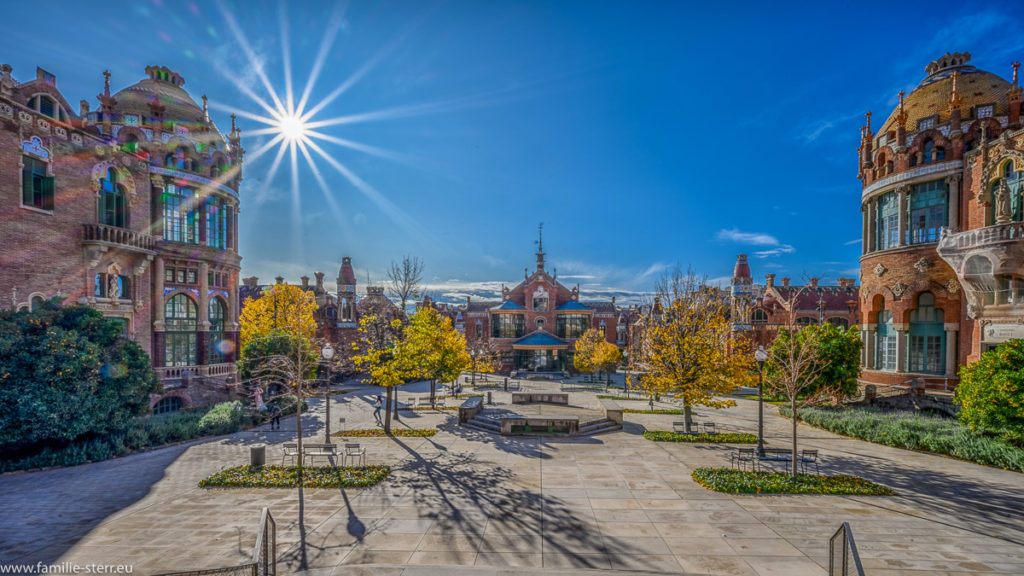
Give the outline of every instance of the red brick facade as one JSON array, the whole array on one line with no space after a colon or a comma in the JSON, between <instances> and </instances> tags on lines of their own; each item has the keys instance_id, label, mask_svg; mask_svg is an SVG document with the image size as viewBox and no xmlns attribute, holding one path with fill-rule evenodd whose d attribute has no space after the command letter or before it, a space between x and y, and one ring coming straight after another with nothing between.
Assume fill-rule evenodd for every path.
<instances>
[{"instance_id":1,"label":"red brick facade","mask_svg":"<svg viewBox=\"0 0 1024 576\"><path fill-rule=\"evenodd\" d=\"M208 118L181 87L185 80L165 68L147 67L149 78L111 95L108 74L97 112L84 100L76 114L57 88L56 77L38 68L35 80L17 83L9 65L0 66L0 201L5 215L0 222L0 292L15 309L30 309L51 298L93 306L109 317L123 320L126 334L150 353L168 395L182 398L185 405L204 404L229 395L228 381L234 379L234 350L237 343L237 279L241 261L237 253L237 190L243 153L235 130L227 143ZM165 232L165 187L187 191L188 202L179 207L178 223L187 222L188 241L178 241ZM179 293L192 304L173 341L191 348L166 354L166 304ZM182 278L165 279L166 270L183 271Z\"/></svg>"}]
</instances>

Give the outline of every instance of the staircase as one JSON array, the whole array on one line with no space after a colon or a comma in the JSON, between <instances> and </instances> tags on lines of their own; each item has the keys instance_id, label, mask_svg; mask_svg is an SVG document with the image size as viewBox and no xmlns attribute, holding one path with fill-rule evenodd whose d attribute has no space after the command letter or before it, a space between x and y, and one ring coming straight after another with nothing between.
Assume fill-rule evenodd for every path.
<instances>
[{"instance_id":1,"label":"staircase","mask_svg":"<svg viewBox=\"0 0 1024 576\"><path fill-rule=\"evenodd\" d=\"M622 426L607 418L600 419L588 421L580 424L579 433L580 436L591 436L608 432L621 430Z\"/></svg>"},{"instance_id":2,"label":"staircase","mask_svg":"<svg viewBox=\"0 0 1024 576\"><path fill-rule=\"evenodd\" d=\"M501 424L499 420L491 418L479 414L464 424L465 427L478 431L495 434L501 434Z\"/></svg>"}]
</instances>

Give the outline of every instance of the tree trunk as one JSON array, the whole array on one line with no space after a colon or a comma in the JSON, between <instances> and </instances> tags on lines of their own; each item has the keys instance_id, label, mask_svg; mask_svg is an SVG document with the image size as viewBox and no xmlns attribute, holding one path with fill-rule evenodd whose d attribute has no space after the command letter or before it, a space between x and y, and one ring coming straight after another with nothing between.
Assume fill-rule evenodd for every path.
<instances>
[{"instance_id":1,"label":"tree trunk","mask_svg":"<svg viewBox=\"0 0 1024 576\"><path fill-rule=\"evenodd\" d=\"M685 429L687 434L691 434L692 418L692 411L690 403L687 400L684 404L684 415Z\"/></svg>"},{"instance_id":2,"label":"tree trunk","mask_svg":"<svg viewBox=\"0 0 1024 576\"><path fill-rule=\"evenodd\" d=\"M791 401L792 417L792 471L793 479L796 480L798 472L797 436L798 416L795 395Z\"/></svg>"},{"instance_id":3,"label":"tree trunk","mask_svg":"<svg viewBox=\"0 0 1024 576\"><path fill-rule=\"evenodd\" d=\"M435 405L435 394L436 384L434 379L430 379L430 398L431 408L433 409Z\"/></svg>"},{"instance_id":4,"label":"tree trunk","mask_svg":"<svg viewBox=\"0 0 1024 576\"><path fill-rule=\"evenodd\" d=\"M299 468L302 468L303 455L302 434L301 417L302 397L297 391L295 395L296 401L296 415L297 437L298 463Z\"/></svg>"},{"instance_id":5,"label":"tree trunk","mask_svg":"<svg viewBox=\"0 0 1024 576\"><path fill-rule=\"evenodd\" d=\"M397 392L397 387L394 392L393 409L393 415L395 420L398 421L399 419L399 413L398 406L399 400Z\"/></svg>"},{"instance_id":6,"label":"tree trunk","mask_svg":"<svg viewBox=\"0 0 1024 576\"><path fill-rule=\"evenodd\" d=\"M385 416L384 421L384 430L386 434L390 434L391 429L390 424L391 426L391 412L389 408L391 404L392 394L392 387L386 387L386 397L384 409Z\"/></svg>"}]
</instances>

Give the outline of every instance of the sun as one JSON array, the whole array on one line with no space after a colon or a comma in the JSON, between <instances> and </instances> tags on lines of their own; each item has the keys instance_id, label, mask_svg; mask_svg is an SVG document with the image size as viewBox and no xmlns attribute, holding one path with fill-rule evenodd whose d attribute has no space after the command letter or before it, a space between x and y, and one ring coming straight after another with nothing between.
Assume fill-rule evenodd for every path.
<instances>
[{"instance_id":1,"label":"sun","mask_svg":"<svg viewBox=\"0 0 1024 576\"><path fill-rule=\"evenodd\" d=\"M305 140L307 136L307 126L301 116L290 113L286 113L279 116L277 127L281 135L289 142L299 142Z\"/></svg>"}]
</instances>

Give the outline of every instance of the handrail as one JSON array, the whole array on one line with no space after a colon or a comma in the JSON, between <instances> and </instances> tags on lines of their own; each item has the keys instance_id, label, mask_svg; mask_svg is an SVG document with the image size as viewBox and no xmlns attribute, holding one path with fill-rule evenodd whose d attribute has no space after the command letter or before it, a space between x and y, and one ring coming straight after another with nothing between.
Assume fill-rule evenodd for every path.
<instances>
[{"instance_id":1,"label":"handrail","mask_svg":"<svg viewBox=\"0 0 1024 576\"><path fill-rule=\"evenodd\" d=\"M208 569L166 573L159 574L158 576L276 576L276 523L272 516L268 507L262 509L258 533L251 561L243 564L227 567Z\"/></svg>"},{"instance_id":2,"label":"handrail","mask_svg":"<svg viewBox=\"0 0 1024 576\"><path fill-rule=\"evenodd\" d=\"M864 571L849 523L845 521L829 540L829 576L866 576ZM841 552L837 554L837 544L841 547Z\"/></svg>"}]
</instances>

